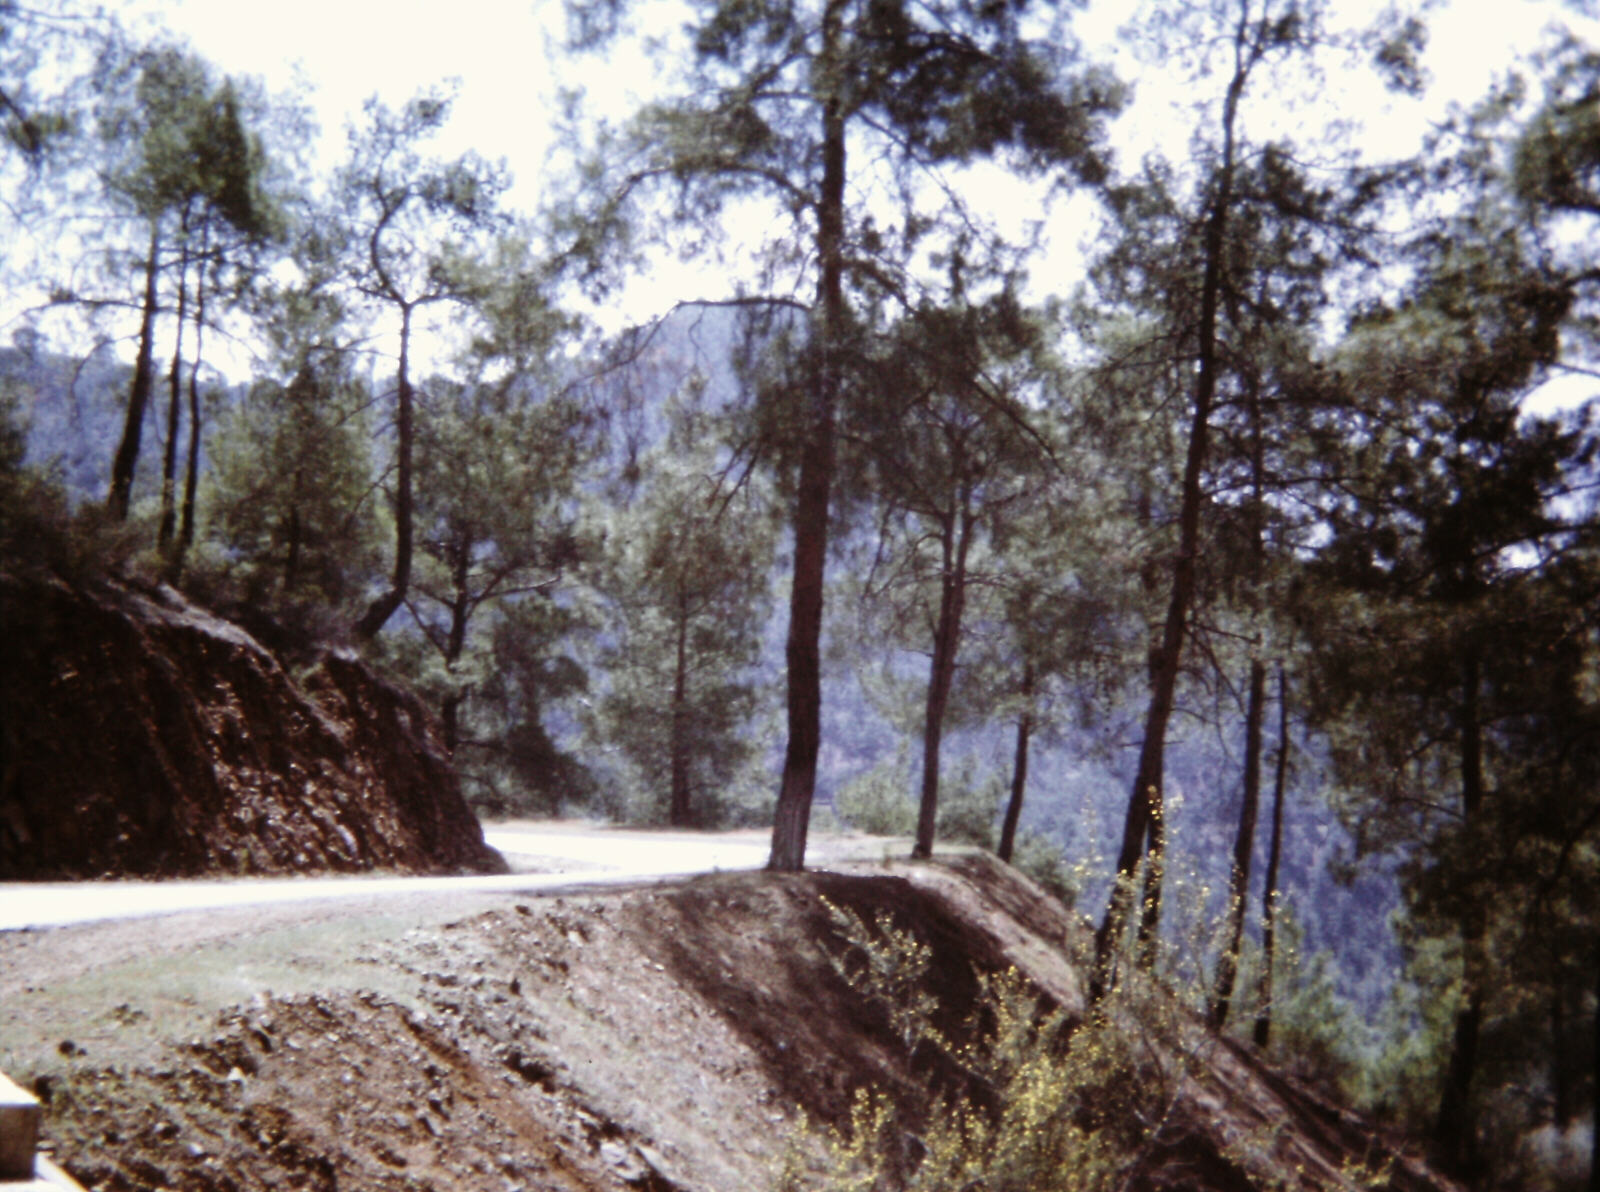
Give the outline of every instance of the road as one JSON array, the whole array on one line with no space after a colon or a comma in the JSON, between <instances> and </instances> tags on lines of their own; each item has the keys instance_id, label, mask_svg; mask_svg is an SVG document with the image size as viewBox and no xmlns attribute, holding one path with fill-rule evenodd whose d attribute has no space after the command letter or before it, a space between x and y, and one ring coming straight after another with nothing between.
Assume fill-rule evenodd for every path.
<instances>
[{"instance_id":1,"label":"road","mask_svg":"<svg viewBox=\"0 0 1600 1192\"><path fill-rule=\"evenodd\" d=\"M769 842L765 832L705 833L631 831L583 824L492 826L484 832L489 844L503 853L515 872L505 875L442 877L353 876L48 883L0 883L0 931L38 929L105 920L134 918L192 910L434 891L545 892L586 886L627 884L723 870L756 869L767 861Z\"/></svg>"}]
</instances>

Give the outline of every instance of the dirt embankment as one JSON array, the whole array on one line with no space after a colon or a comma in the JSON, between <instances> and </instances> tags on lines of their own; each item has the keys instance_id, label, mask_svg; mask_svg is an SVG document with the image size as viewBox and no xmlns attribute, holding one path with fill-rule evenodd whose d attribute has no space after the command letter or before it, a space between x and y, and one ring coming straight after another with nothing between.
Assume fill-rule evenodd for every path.
<instances>
[{"instance_id":1,"label":"dirt embankment","mask_svg":"<svg viewBox=\"0 0 1600 1192\"><path fill-rule=\"evenodd\" d=\"M257 639L163 587L144 591L108 582L72 586L56 578L0 573L0 876L0 880L390 869L424 873L501 871L504 861L485 845L427 711L417 699L388 685L353 656L327 653L297 681Z\"/></svg>"},{"instance_id":2,"label":"dirt embankment","mask_svg":"<svg viewBox=\"0 0 1600 1192\"><path fill-rule=\"evenodd\" d=\"M850 873L720 874L674 886L564 899L478 899L466 913L439 906L293 919L287 911L233 927L212 923L181 944L182 933L133 924L0 936L0 995L12 1020L0 1026L0 1061L49 1095L48 1126L58 1157L88 1188L201 1190L512 1190L756 1192L769 1186L786 1153L817 1154L807 1123L842 1126L859 1087L891 1092L913 1136L931 1087L956 1090L962 1078L926 1049L909 1055L884 1012L844 981L829 960L845 949L823 899L870 921L882 910L933 949L927 989L939 999L938 1024L955 1037L978 996L978 974L1015 966L1049 1003L1081 1011L1081 982L1062 945L1082 945L1080 925L1024 879L986 857L936 865L857 866ZM1349 1189L1348 1172L1387 1157L1392 1188L1413 1192L1449 1188L1360 1122L1263 1068L1249 1050L1211 1042L1175 1080L1173 1104L1129 1187L1138 1190Z\"/></svg>"}]
</instances>

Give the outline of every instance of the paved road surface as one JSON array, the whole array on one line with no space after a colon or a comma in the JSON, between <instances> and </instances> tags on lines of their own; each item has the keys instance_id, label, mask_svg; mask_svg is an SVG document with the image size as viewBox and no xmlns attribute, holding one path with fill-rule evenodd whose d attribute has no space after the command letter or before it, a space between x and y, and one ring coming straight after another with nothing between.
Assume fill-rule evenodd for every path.
<instances>
[{"instance_id":1,"label":"paved road surface","mask_svg":"<svg viewBox=\"0 0 1600 1192\"><path fill-rule=\"evenodd\" d=\"M508 827L486 829L486 841L505 855L515 874L460 877L411 877L371 876L52 883L0 883L0 931L47 927L200 909L437 890L539 892L588 885L622 884L722 870L760 868L767 860L769 844L764 833L705 834L631 831L567 824L541 828Z\"/></svg>"}]
</instances>

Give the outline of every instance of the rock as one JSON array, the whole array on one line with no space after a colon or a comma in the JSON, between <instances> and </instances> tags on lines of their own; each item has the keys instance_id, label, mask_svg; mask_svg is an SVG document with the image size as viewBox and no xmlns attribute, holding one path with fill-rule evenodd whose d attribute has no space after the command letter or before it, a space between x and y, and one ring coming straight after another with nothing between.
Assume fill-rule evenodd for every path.
<instances>
[{"instance_id":1,"label":"rock","mask_svg":"<svg viewBox=\"0 0 1600 1192\"><path fill-rule=\"evenodd\" d=\"M604 1141L599 1148L599 1158L608 1166L625 1182L633 1182L646 1176L647 1168L633 1148L626 1144L613 1141Z\"/></svg>"},{"instance_id":2,"label":"rock","mask_svg":"<svg viewBox=\"0 0 1600 1192\"><path fill-rule=\"evenodd\" d=\"M0 786L0 880L388 869L417 873L504 872L504 860L485 844L429 711L416 697L384 681L352 653L328 650L298 683L271 652L243 629L198 607L166 586L142 589L112 581L71 584L57 577L0 570L0 751L6 759Z\"/></svg>"}]
</instances>

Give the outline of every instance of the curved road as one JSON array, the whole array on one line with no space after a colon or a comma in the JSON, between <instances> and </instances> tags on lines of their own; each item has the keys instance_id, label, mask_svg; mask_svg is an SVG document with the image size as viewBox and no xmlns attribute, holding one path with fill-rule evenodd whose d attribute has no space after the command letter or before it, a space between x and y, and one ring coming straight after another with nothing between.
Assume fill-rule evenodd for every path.
<instances>
[{"instance_id":1,"label":"curved road","mask_svg":"<svg viewBox=\"0 0 1600 1192\"><path fill-rule=\"evenodd\" d=\"M582 886L628 884L723 870L756 869L766 863L770 844L765 831L709 834L620 830L589 825L558 824L488 828L484 839L503 854L515 872L505 875L450 877L351 876L48 883L0 883L0 931L34 929L202 909L433 891L546 892Z\"/></svg>"}]
</instances>

